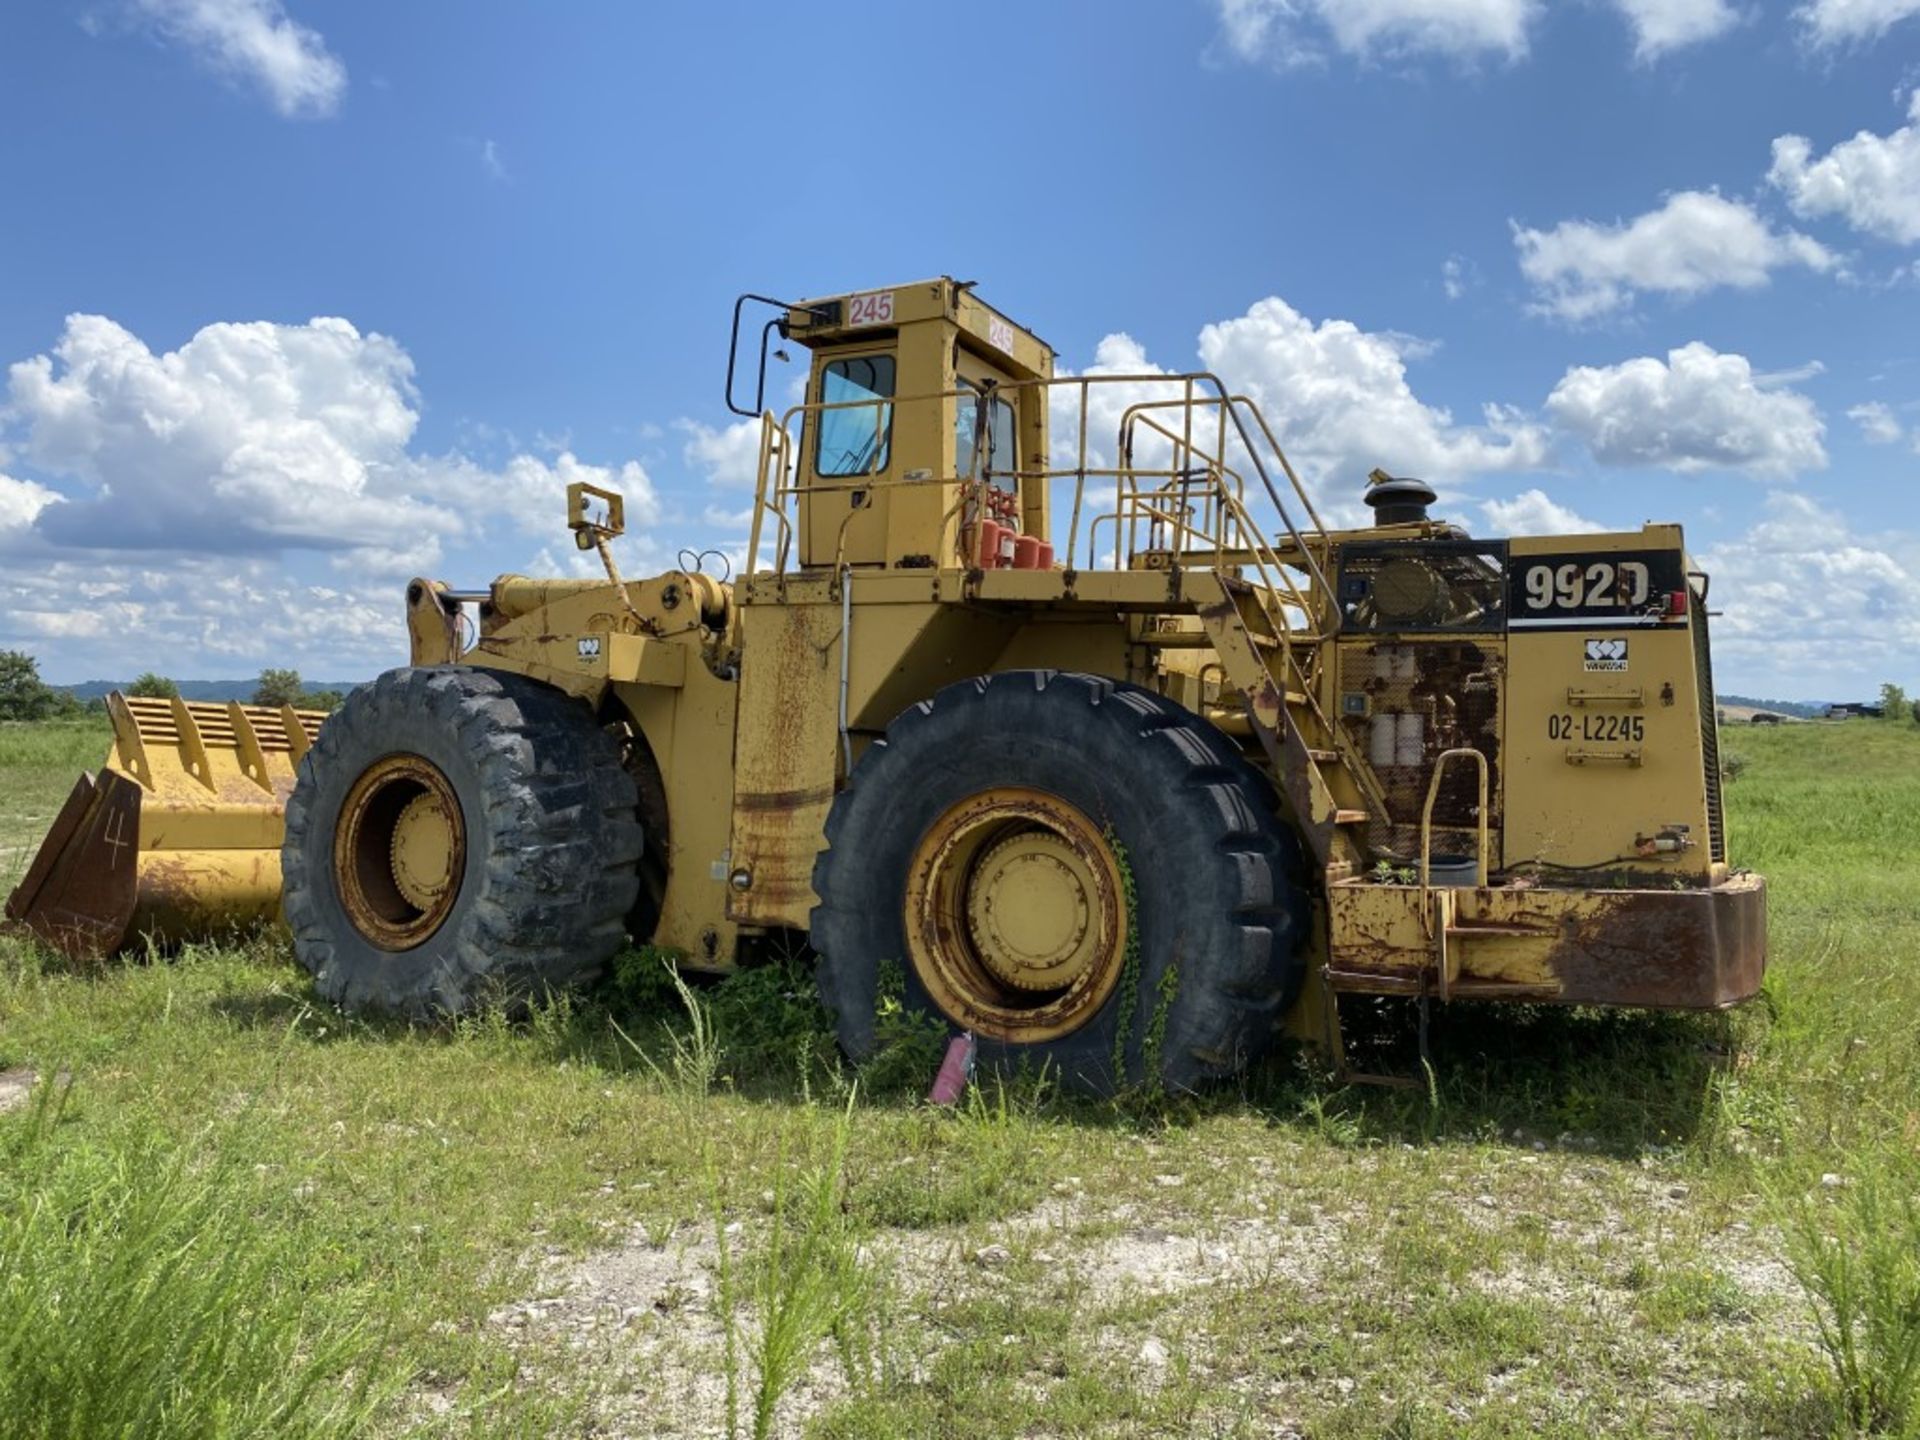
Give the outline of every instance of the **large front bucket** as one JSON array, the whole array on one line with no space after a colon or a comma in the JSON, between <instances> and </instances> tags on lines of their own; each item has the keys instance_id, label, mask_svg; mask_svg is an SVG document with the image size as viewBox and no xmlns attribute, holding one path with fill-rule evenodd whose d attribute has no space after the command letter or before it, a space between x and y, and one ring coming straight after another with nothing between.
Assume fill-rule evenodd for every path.
<instances>
[{"instance_id":1,"label":"large front bucket","mask_svg":"<svg viewBox=\"0 0 1920 1440\"><path fill-rule=\"evenodd\" d=\"M98 775L82 775L5 910L6 918L74 957L106 954L150 940L162 945L273 919L278 915L284 810L299 760L318 733L323 714L293 709L124 697L116 692L107 698L115 743Z\"/></svg>"}]
</instances>

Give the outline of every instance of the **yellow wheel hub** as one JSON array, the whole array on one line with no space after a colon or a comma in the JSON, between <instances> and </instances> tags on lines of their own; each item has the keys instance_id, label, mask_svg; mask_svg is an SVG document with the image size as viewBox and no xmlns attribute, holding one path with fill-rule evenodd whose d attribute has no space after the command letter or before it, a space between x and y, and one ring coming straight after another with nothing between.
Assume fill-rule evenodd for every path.
<instances>
[{"instance_id":1,"label":"yellow wheel hub","mask_svg":"<svg viewBox=\"0 0 1920 1440\"><path fill-rule=\"evenodd\" d=\"M1087 863L1062 836L1046 830L1020 832L994 845L979 861L967 886L967 917L970 936L985 965L997 979L1022 990L1058 989L1070 984L1091 962L1096 951L1093 907L1097 884Z\"/></svg>"},{"instance_id":2,"label":"yellow wheel hub","mask_svg":"<svg viewBox=\"0 0 1920 1440\"><path fill-rule=\"evenodd\" d=\"M903 914L910 960L929 997L954 1021L977 1034L1029 1044L1070 1033L1091 1018L1110 995L1124 965L1128 926L1120 862L1102 832L1079 808L1048 792L1019 786L980 793L950 808L929 827L910 860Z\"/></svg>"},{"instance_id":3,"label":"yellow wheel hub","mask_svg":"<svg viewBox=\"0 0 1920 1440\"><path fill-rule=\"evenodd\" d=\"M392 871L398 889L408 902L422 911L430 910L443 898L452 882L452 864L457 842L452 820L440 796L430 791L417 795L404 806L395 824L391 850Z\"/></svg>"},{"instance_id":4,"label":"yellow wheel hub","mask_svg":"<svg viewBox=\"0 0 1920 1440\"><path fill-rule=\"evenodd\" d=\"M392 755L379 760L359 776L344 799L334 838L334 876L341 903L355 929L380 949L400 951L417 947L440 928L458 896L467 853L463 815L450 783L438 768L418 755Z\"/></svg>"}]
</instances>

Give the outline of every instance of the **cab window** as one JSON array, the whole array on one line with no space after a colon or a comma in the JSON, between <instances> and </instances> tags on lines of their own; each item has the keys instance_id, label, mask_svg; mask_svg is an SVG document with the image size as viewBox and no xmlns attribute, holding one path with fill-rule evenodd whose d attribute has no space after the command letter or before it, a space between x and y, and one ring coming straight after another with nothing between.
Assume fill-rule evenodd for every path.
<instances>
[{"instance_id":1,"label":"cab window","mask_svg":"<svg viewBox=\"0 0 1920 1440\"><path fill-rule=\"evenodd\" d=\"M822 371L820 403L847 408L820 410L815 472L825 479L878 473L888 466L893 405L887 403L895 393L895 360L890 354L834 359Z\"/></svg>"},{"instance_id":2,"label":"cab window","mask_svg":"<svg viewBox=\"0 0 1920 1440\"><path fill-rule=\"evenodd\" d=\"M1016 416L1013 406L1003 398L983 396L972 382L962 380L956 407L956 449L957 475L964 477L974 477L976 460L980 460L979 475L996 488L1011 493L1017 488L1018 457ZM987 454L983 457L976 457L975 445L980 409L983 403L989 407L986 434Z\"/></svg>"}]
</instances>

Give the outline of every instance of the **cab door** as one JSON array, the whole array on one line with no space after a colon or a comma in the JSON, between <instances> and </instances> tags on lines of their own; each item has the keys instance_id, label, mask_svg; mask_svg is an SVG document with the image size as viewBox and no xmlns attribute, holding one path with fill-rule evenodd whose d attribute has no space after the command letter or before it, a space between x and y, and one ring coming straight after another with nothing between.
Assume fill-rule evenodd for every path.
<instances>
[{"instance_id":1,"label":"cab door","mask_svg":"<svg viewBox=\"0 0 1920 1440\"><path fill-rule=\"evenodd\" d=\"M818 352L808 399L813 408L802 435L800 517L802 566L885 563L887 506L877 502L875 487L891 479L897 470L894 429L898 375L896 348L891 342Z\"/></svg>"},{"instance_id":2,"label":"cab door","mask_svg":"<svg viewBox=\"0 0 1920 1440\"><path fill-rule=\"evenodd\" d=\"M1010 382L1010 377L995 365L955 343L954 477L964 483L984 484L982 494L990 518L1026 534L1030 526L1022 521L1018 411L1013 401L998 393L999 387ZM981 518L979 502L971 501L963 507L963 537L972 537Z\"/></svg>"}]
</instances>

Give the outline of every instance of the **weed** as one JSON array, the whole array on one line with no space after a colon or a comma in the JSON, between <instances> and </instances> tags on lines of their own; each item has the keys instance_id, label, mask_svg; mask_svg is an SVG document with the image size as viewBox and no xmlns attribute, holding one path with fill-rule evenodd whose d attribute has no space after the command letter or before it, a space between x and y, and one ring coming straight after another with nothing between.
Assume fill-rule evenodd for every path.
<instances>
[{"instance_id":1,"label":"weed","mask_svg":"<svg viewBox=\"0 0 1920 1440\"><path fill-rule=\"evenodd\" d=\"M814 1165L796 1175L782 1162L776 1170L770 1235L759 1270L758 1303L760 1326L754 1406L754 1438L762 1440L770 1433L777 1404L805 1368L814 1349L823 1338L846 1332L864 1308L865 1287L858 1260L858 1245L843 1202L843 1178L855 1097L850 1095L847 1106L829 1128L825 1155Z\"/></svg>"},{"instance_id":2,"label":"weed","mask_svg":"<svg viewBox=\"0 0 1920 1440\"><path fill-rule=\"evenodd\" d=\"M365 1432L405 1375L375 1310L304 1292L299 1280L302 1238L285 1216L261 1216L250 1180L224 1153L236 1136L216 1133L177 1150L140 1135L112 1148L62 1142L65 1088L43 1084L29 1114L0 1138L0 1408L11 1438L72 1436L235 1437L267 1434L339 1440Z\"/></svg>"},{"instance_id":3,"label":"weed","mask_svg":"<svg viewBox=\"0 0 1920 1440\"><path fill-rule=\"evenodd\" d=\"M897 960L882 961L878 976L874 1053L859 1065L860 1089L871 1099L890 1097L916 1097L924 1093L937 1070L950 1036L950 1029L938 1015L910 1007L906 1002L905 969Z\"/></svg>"},{"instance_id":4,"label":"weed","mask_svg":"<svg viewBox=\"0 0 1920 1440\"><path fill-rule=\"evenodd\" d=\"M624 1019L651 1018L672 1007L677 999L674 981L677 976L679 957L677 952L651 944L626 949L615 958L600 988L601 997L610 1009Z\"/></svg>"},{"instance_id":5,"label":"weed","mask_svg":"<svg viewBox=\"0 0 1920 1440\"><path fill-rule=\"evenodd\" d=\"M1149 1023L1143 1047L1145 1073L1149 1077L1159 1076L1160 1068L1169 1016L1178 994L1180 983L1180 970L1176 960L1170 960L1158 981L1154 1008Z\"/></svg>"},{"instance_id":6,"label":"weed","mask_svg":"<svg viewBox=\"0 0 1920 1440\"><path fill-rule=\"evenodd\" d=\"M729 1056L729 1072L737 1083L765 1077L784 1086L832 1068L834 1047L831 1019L821 1003L810 963L785 959L738 970L711 987L712 1022Z\"/></svg>"},{"instance_id":7,"label":"weed","mask_svg":"<svg viewBox=\"0 0 1920 1440\"><path fill-rule=\"evenodd\" d=\"M872 1323L872 1302L877 1289L860 1262L860 1236L845 1198L845 1170L857 1093L852 1093L827 1125L820 1155L807 1166L791 1166L785 1138L780 1143L773 1179L769 1229L763 1251L750 1261L745 1287L734 1252L735 1224L728 1221L727 1188L709 1146L709 1192L717 1245L716 1302L723 1329L727 1435L737 1435L742 1384L741 1353L750 1348L753 1361L751 1399L753 1440L764 1440L771 1432L782 1399L806 1370L821 1343L831 1338L849 1381L857 1387L889 1369L880 1357L887 1339ZM744 1312L750 1299L752 1322Z\"/></svg>"},{"instance_id":8,"label":"weed","mask_svg":"<svg viewBox=\"0 0 1920 1440\"><path fill-rule=\"evenodd\" d=\"M1871 1432L1905 1436L1920 1434L1920 1199L1915 1196L1920 1174L1869 1165L1838 1187L1829 1204L1807 1195L1785 1205L1790 1262L1813 1310L1820 1346L1830 1366L1840 1402L1853 1423Z\"/></svg>"},{"instance_id":9,"label":"weed","mask_svg":"<svg viewBox=\"0 0 1920 1440\"><path fill-rule=\"evenodd\" d=\"M707 1006L674 969L669 969L671 980L689 1019L686 1031L669 1027L664 1031L671 1051L665 1063L659 1062L614 1021L614 1029L669 1092L688 1105L708 1098L720 1073L723 1053Z\"/></svg>"}]
</instances>

